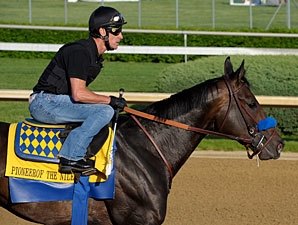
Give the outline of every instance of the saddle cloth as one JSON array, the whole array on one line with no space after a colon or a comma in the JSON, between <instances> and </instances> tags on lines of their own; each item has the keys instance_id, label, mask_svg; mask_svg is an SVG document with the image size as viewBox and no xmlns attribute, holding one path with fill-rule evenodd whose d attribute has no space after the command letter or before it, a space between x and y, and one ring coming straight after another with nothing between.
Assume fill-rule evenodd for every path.
<instances>
[{"instance_id":1,"label":"saddle cloth","mask_svg":"<svg viewBox=\"0 0 298 225\"><path fill-rule=\"evenodd\" d=\"M15 123L10 125L8 142L6 174L5 175L9 177L37 180L52 182L73 183L73 175L62 174L58 172L58 162L57 155L62 147L62 143L59 137L59 133L64 129L64 126L50 125L41 126L41 124L36 126L26 120L25 122ZM112 161L112 130L109 128L109 135L102 148L94 157L96 168L108 177L111 173ZM90 175L90 182L100 182L105 181L105 179L96 175Z\"/></svg>"},{"instance_id":2,"label":"saddle cloth","mask_svg":"<svg viewBox=\"0 0 298 225\"><path fill-rule=\"evenodd\" d=\"M38 124L32 124L29 120L24 122L16 123L10 125L8 137L7 162L5 175L9 177L9 183L10 195L12 203L38 202L51 201L57 201L72 200L74 196L74 189L80 182L74 184L74 175L70 174L63 174L58 172L58 166L56 157L62 145L61 141L59 137L59 133L65 126L61 126ZM112 137L113 133L111 128L109 128L109 135L101 149L93 158L95 161L95 167L107 176L105 178L98 175L91 175L89 178L89 197L101 200L104 199L113 199L115 194L115 169L113 163L116 147Z\"/></svg>"}]
</instances>

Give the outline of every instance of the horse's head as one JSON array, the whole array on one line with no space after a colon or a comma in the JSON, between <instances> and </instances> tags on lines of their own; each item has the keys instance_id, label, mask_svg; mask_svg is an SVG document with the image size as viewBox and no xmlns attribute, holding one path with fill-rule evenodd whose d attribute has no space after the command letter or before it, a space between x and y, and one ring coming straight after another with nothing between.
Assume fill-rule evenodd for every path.
<instances>
[{"instance_id":1,"label":"horse's head","mask_svg":"<svg viewBox=\"0 0 298 225\"><path fill-rule=\"evenodd\" d=\"M271 117L267 117L266 114L250 89L249 83L245 77L244 60L238 69L234 72L229 56L226 60L224 69L225 73L222 80L218 83L219 91L219 97L222 110L218 111L215 121L216 126L219 132L235 136L240 143L246 146L246 148L253 151L252 156L248 151L248 156L251 158L257 154L261 160L280 158L279 157L284 145L283 142L276 129L276 120Z\"/></svg>"}]
</instances>

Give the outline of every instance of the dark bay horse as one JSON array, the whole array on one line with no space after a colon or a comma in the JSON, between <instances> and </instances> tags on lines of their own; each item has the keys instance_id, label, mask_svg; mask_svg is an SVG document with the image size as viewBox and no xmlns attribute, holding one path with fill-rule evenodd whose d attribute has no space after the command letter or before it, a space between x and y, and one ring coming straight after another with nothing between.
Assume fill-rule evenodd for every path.
<instances>
[{"instance_id":1,"label":"dark bay horse","mask_svg":"<svg viewBox=\"0 0 298 225\"><path fill-rule=\"evenodd\" d=\"M257 123L267 117L250 89L249 84L245 76L244 61L235 72L228 56L225 62L225 72L224 76L209 80L173 95L169 98L149 105L143 112L162 119L154 121L138 116L135 122L128 114L121 116L117 133L117 144L118 148L115 159L115 165L117 169L116 178L116 194L114 200L100 201L89 199L89 224L150 225L162 224L165 218L167 205L167 200L172 179L201 141L208 133L234 139L253 151L251 157L257 155L261 160L278 159L283 148L283 142L274 127L261 131L257 129ZM0 122L0 202L2 206L17 215L31 221L43 224L52 225L70 224L71 218L71 202L54 202L11 204L9 199L8 180L4 175L5 167L8 130L9 124ZM166 119L186 125L186 129L166 124ZM161 152L161 156L156 149L157 147ZM149 141L149 136L153 141Z\"/></svg>"}]
</instances>

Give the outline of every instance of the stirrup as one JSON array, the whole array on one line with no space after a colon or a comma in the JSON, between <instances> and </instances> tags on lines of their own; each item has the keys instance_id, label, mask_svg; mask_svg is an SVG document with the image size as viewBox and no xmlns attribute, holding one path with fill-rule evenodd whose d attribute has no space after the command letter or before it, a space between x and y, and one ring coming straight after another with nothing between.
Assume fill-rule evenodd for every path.
<instances>
[{"instance_id":1,"label":"stirrup","mask_svg":"<svg viewBox=\"0 0 298 225\"><path fill-rule=\"evenodd\" d=\"M99 171L95 168L89 168L91 169L87 169L81 172L81 174L85 176L89 176L97 173L99 172L101 171Z\"/></svg>"},{"instance_id":2,"label":"stirrup","mask_svg":"<svg viewBox=\"0 0 298 225\"><path fill-rule=\"evenodd\" d=\"M99 172L102 173L95 168L82 169L78 169L71 166L60 166L59 171L61 173L71 174L71 173L75 174L77 173L88 176Z\"/></svg>"},{"instance_id":3,"label":"stirrup","mask_svg":"<svg viewBox=\"0 0 298 225\"><path fill-rule=\"evenodd\" d=\"M83 172L76 172L72 173L74 174L74 180L76 184L80 179L80 177L81 175L88 176L96 174L100 174L98 175L100 176L104 179L107 179L106 175L100 171L95 168L91 168Z\"/></svg>"}]
</instances>

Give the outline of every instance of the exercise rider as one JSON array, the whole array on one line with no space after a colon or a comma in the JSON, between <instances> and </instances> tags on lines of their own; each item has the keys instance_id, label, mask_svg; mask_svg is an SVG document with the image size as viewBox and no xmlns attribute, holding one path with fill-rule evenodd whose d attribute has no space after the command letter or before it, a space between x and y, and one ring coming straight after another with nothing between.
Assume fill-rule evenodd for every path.
<instances>
[{"instance_id":1,"label":"exercise rider","mask_svg":"<svg viewBox=\"0 0 298 225\"><path fill-rule=\"evenodd\" d=\"M88 86L98 75L103 66L103 54L107 51L117 49L120 42L123 38L122 31L122 27L126 22L121 14L115 8L101 6L92 13L89 19L89 38L66 44L60 48L42 74L34 88L30 98L29 109L32 117L41 122L55 124L78 122L82 123L80 126L72 130L64 142L58 157L60 158L59 171L64 173L89 171L93 169L91 161L85 159L87 148L95 135L106 125L110 122L114 115L115 109L123 109L126 104L125 99L112 96L99 95L89 89Z\"/></svg>"}]
</instances>

